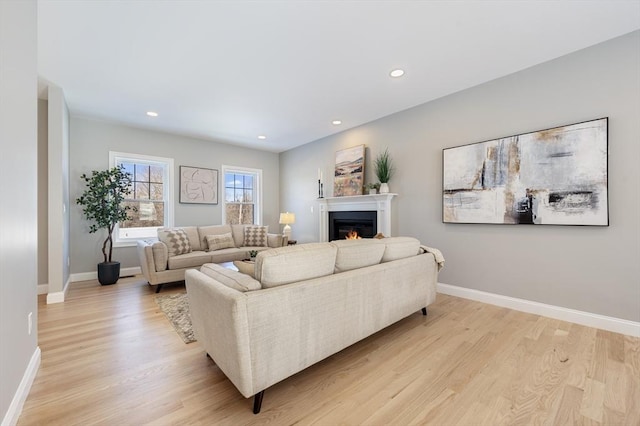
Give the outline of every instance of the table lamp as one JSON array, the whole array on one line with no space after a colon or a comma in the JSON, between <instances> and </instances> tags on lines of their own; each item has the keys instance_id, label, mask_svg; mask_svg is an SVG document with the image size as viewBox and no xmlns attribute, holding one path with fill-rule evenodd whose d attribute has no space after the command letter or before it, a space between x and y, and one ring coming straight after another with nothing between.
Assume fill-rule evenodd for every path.
<instances>
[{"instance_id":1,"label":"table lamp","mask_svg":"<svg viewBox=\"0 0 640 426\"><path fill-rule=\"evenodd\" d=\"M284 213L280 213L280 216L279 223L285 225L283 229L283 235L287 236L288 239L291 240L291 229L290 224L296 223L295 222L295 213L286 212Z\"/></svg>"}]
</instances>

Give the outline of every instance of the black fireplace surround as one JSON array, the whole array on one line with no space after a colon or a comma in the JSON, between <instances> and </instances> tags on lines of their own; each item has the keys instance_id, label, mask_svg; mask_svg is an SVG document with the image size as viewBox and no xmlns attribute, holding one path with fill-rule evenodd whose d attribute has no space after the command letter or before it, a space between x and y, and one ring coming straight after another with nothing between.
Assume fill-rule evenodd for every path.
<instances>
[{"instance_id":1,"label":"black fireplace surround","mask_svg":"<svg viewBox=\"0 0 640 426\"><path fill-rule=\"evenodd\" d=\"M357 232L359 237L366 238L372 238L377 232L377 211L338 211L334 212L329 212L328 220L329 230L328 241L345 239L349 233L353 231Z\"/></svg>"}]
</instances>

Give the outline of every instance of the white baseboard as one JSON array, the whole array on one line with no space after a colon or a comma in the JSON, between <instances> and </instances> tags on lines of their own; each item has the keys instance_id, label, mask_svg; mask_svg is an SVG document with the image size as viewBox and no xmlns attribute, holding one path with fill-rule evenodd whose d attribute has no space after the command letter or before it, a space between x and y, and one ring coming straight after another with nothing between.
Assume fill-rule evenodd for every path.
<instances>
[{"instance_id":1,"label":"white baseboard","mask_svg":"<svg viewBox=\"0 0 640 426\"><path fill-rule=\"evenodd\" d=\"M120 273L120 276L123 277L137 275L143 274L142 273L141 267L130 267L128 268L123 268Z\"/></svg>"},{"instance_id":2,"label":"white baseboard","mask_svg":"<svg viewBox=\"0 0 640 426\"><path fill-rule=\"evenodd\" d=\"M640 337L640 322L636 322L628 320L591 313L558 306L551 305L477 290L442 283L438 283L437 290L440 293L459 297L508 308L520 311L539 315L601 329L636 337Z\"/></svg>"},{"instance_id":3,"label":"white baseboard","mask_svg":"<svg viewBox=\"0 0 640 426\"><path fill-rule=\"evenodd\" d=\"M88 272L71 274L70 278L71 282L85 281L92 280L97 280L97 271L91 271L93 272ZM140 267L131 267L127 268L122 268L120 271L120 275L121 277L141 274L142 272Z\"/></svg>"},{"instance_id":4,"label":"white baseboard","mask_svg":"<svg viewBox=\"0 0 640 426\"><path fill-rule=\"evenodd\" d=\"M93 272L88 272L71 274L70 276L71 282L88 281L97 279L97 272L95 271Z\"/></svg>"},{"instance_id":5,"label":"white baseboard","mask_svg":"<svg viewBox=\"0 0 640 426\"><path fill-rule=\"evenodd\" d=\"M48 293L46 303L48 304L63 303L65 299L65 294L63 290L62 292L58 292Z\"/></svg>"},{"instance_id":6,"label":"white baseboard","mask_svg":"<svg viewBox=\"0 0 640 426\"><path fill-rule=\"evenodd\" d=\"M69 278L65 284L63 290L59 292L55 292L49 293L47 295L47 304L60 303L64 302L71 280L70 276Z\"/></svg>"},{"instance_id":7,"label":"white baseboard","mask_svg":"<svg viewBox=\"0 0 640 426\"><path fill-rule=\"evenodd\" d=\"M41 359L41 351L39 347L36 347L21 381L1 424L3 426L12 426L16 425L23 407L39 368Z\"/></svg>"},{"instance_id":8,"label":"white baseboard","mask_svg":"<svg viewBox=\"0 0 640 426\"><path fill-rule=\"evenodd\" d=\"M47 294L48 292L49 287L48 284L39 284L37 288L37 293L38 295Z\"/></svg>"}]
</instances>

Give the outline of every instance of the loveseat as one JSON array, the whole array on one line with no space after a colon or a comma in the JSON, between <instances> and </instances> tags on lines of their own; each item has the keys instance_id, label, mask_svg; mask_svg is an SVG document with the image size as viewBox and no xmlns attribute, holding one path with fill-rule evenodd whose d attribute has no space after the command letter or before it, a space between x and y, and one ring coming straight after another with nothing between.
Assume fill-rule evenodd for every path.
<instances>
[{"instance_id":1,"label":"loveseat","mask_svg":"<svg viewBox=\"0 0 640 426\"><path fill-rule=\"evenodd\" d=\"M185 279L185 270L193 268L198 268L207 263L221 263L244 259L248 257L247 252L251 250L260 251L287 245L288 241L285 235L267 233L267 226L241 225L214 225L210 226L188 226L162 229L158 230L158 239L151 239L137 242L137 250L143 275L151 286L156 286L157 294L165 283L181 281Z\"/></svg>"},{"instance_id":2,"label":"loveseat","mask_svg":"<svg viewBox=\"0 0 640 426\"><path fill-rule=\"evenodd\" d=\"M204 349L245 398L254 396L254 414L260 411L265 389L378 331L420 310L426 316L426 307L435 301L438 271L445 261L439 251L422 246L416 238L396 237L379 240L367 239L305 244L274 249L258 254L252 276L213 264L206 264L199 270L186 270L185 279L194 333Z\"/></svg>"}]
</instances>

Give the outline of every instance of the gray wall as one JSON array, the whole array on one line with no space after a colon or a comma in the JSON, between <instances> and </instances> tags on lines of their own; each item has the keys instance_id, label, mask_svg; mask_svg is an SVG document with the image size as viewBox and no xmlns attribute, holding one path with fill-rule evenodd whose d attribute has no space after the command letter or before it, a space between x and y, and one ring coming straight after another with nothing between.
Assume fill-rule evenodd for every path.
<instances>
[{"instance_id":1,"label":"gray wall","mask_svg":"<svg viewBox=\"0 0 640 426\"><path fill-rule=\"evenodd\" d=\"M39 99L38 102L38 166L37 170L38 176L38 261L37 284L48 284L48 101Z\"/></svg>"},{"instance_id":2,"label":"gray wall","mask_svg":"<svg viewBox=\"0 0 640 426\"><path fill-rule=\"evenodd\" d=\"M0 180L4 183L0 187L0 279L0 418L3 425L15 420L21 406L14 406L15 411L8 411L29 364L37 349L37 125L37 6L35 1L6 2L0 1L0 95L0 145L4 151L0 158ZM27 320L29 312L33 312L33 334L28 334Z\"/></svg>"},{"instance_id":3,"label":"gray wall","mask_svg":"<svg viewBox=\"0 0 640 426\"><path fill-rule=\"evenodd\" d=\"M281 154L281 178L282 208L298 214L293 237L303 241L317 240L318 220L316 200L317 170L321 166L330 177L336 150L358 144L367 144L367 181L372 181L371 159L387 146L398 167L397 175L390 182L391 191L400 194L393 203L394 217L392 227L394 235L413 235L428 245L441 248L447 260L439 280L443 283L640 322L640 245L639 194L640 169L640 32L636 32L367 124ZM609 116L609 181L610 227L463 225L443 224L441 219L442 187L442 149L597 118Z\"/></svg>"},{"instance_id":4,"label":"gray wall","mask_svg":"<svg viewBox=\"0 0 640 426\"><path fill-rule=\"evenodd\" d=\"M48 93L48 232L48 258L49 294L56 293L55 298L48 296L48 302L63 302L63 291L69 280L70 217L69 188L69 149L70 143L69 120L69 114L65 99L63 89L49 82Z\"/></svg>"},{"instance_id":5,"label":"gray wall","mask_svg":"<svg viewBox=\"0 0 640 426\"><path fill-rule=\"evenodd\" d=\"M222 200L216 205L178 204L178 170L180 165L212 168L221 171L221 165L255 168L263 170L263 222L271 230L278 230L279 206L279 154L239 147L220 143L119 125L85 118L71 116L71 126L70 174L71 178L70 195L71 217L71 273L92 272L96 270L96 264L101 261L101 242L105 236L101 234L88 234L88 223L83 219L81 209L75 204L75 200L85 189L79 175L92 170L107 168L109 164L109 151L115 151L165 157L174 159L175 193L175 225L221 224ZM140 265L134 247L114 248L114 260L120 261L123 268Z\"/></svg>"}]
</instances>

